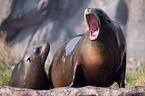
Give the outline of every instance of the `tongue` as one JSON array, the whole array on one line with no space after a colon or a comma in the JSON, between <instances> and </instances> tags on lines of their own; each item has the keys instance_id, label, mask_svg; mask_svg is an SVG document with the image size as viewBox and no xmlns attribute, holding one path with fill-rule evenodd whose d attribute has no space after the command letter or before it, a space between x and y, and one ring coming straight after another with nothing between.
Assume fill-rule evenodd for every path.
<instances>
[{"instance_id":1,"label":"tongue","mask_svg":"<svg viewBox=\"0 0 145 96\"><path fill-rule=\"evenodd\" d=\"M87 17L90 27L90 39L93 40L97 39L99 32L98 23L95 17L96 16L90 15Z\"/></svg>"},{"instance_id":2,"label":"tongue","mask_svg":"<svg viewBox=\"0 0 145 96\"><path fill-rule=\"evenodd\" d=\"M98 28L98 23L95 17L91 15L90 16L89 20L90 26L90 30L97 30Z\"/></svg>"}]
</instances>

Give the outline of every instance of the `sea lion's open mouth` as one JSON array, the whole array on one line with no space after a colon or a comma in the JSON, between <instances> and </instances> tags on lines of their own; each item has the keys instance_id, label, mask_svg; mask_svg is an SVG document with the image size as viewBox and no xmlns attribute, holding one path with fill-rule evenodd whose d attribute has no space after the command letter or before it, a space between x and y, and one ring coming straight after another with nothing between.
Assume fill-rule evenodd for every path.
<instances>
[{"instance_id":1,"label":"sea lion's open mouth","mask_svg":"<svg viewBox=\"0 0 145 96\"><path fill-rule=\"evenodd\" d=\"M97 20L95 16L91 14L87 14L86 16L88 25L89 25L90 33L90 39L92 40L96 40L98 36L99 32L99 28Z\"/></svg>"}]
</instances>

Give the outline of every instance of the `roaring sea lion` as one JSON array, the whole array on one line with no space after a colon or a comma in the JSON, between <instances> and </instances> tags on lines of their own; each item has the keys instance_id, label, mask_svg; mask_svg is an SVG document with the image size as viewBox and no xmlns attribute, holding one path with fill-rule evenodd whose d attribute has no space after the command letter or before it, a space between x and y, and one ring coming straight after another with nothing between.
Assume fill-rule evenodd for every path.
<instances>
[{"instance_id":1,"label":"roaring sea lion","mask_svg":"<svg viewBox=\"0 0 145 96\"><path fill-rule=\"evenodd\" d=\"M49 89L50 87L49 79L48 78L44 68L45 62L48 55L50 48L50 46L47 42L46 44L40 47L34 48L30 50L25 54L23 59L21 60L19 64L16 65L12 73L12 75L10 81L8 85L10 86L23 88L27 88L39 90Z\"/></svg>"},{"instance_id":2,"label":"roaring sea lion","mask_svg":"<svg viewBox=\"0 0 145 96\"><path fill-rule=\"evenodd\" d=\"M126 41L122 31L120 27L116 22L111 20L107 14L102 10L98 8L97 9L93 9L87 8L85 11L85 16L89 29L89 31L84 34L76 36L72 38L66 42L58 49L52 62L50 67L49 72L50 83L52 87L63 87L67 86L76 87L80 87L89 85L94 86L104 87L108 87L112 85L116 81L120 88L121 87L125 87L125 81L124 83L126 68Z\"/></svg>"}]
</instances>

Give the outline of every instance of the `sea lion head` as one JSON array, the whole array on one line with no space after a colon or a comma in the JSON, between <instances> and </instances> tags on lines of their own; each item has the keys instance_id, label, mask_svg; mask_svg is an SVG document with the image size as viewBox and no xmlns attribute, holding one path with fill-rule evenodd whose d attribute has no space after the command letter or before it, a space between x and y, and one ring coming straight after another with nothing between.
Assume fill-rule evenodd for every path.
<instances>
[{"instance_id":1,"label":"sea lion head","mask_svg":"<svg viewBox=\"0 0 145 96\"><path fill-rule=\"evenodd\" d=\"M44 68L44 65L47 57L50 49L50 45L47 43L42 46L35 48L32 49L27 52L24 57L22 62L24 63L22 64L26 64L23 66L27 67L27 71L29 68L32 68L30 69L32 70L36 70L34 71L38 70L38 72L40 68ZM28 69L28 67L28 65L29 67Z\"/></svg>"},{"instance_id":2,"label":"sea lion head","mask_svg":"<svg viewBox=\"0 0 145 96\"><path fill-rule=\"evenodd\" d=\"M100 28L108 23L111 23L111 21L108 15L102 10L98 8L93 9L89 8L87 8L84 13L84 18L86 19L90 32L90 40L96 40L102 28Z\"/></svg>"}]
</instances>

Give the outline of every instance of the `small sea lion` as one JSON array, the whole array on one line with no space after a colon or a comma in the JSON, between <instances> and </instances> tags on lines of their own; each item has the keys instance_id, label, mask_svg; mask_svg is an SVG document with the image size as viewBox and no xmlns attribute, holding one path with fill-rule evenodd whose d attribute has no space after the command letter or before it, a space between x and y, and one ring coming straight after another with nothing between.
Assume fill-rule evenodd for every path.
<instances>
[{"instance_id":1,"label":"small sea lion","mask_svg":"<svg viewBox=\"0 0 145 96\"><path fill-rule=\"evenodd\" d=\"M46 44L40 47L34 48L30 50L25 54L23 59L21 60L19 64L16 65L12 73L12 75L8 85L10 86L24 88L28 88L32 89L41 90L49 89L50 87L49 79L48 78L44 68L45 62L48 55L50 48L50 46L47 42Z\"/></svg>"},{"instance_id":2,"label":"small sea lion","mask_svg":"<svg viewBox=\"0 0 145 96\"><path fill-rule=\"evenodd\" d=\"M89 31L84 34L79 35L72 38L66 42L58 49L52 62L50 67L49 72L50 83L52 87L63 87L67 86L76 87L80 87L89 85L103 87L108 87L112 85L116 81L120 88L121 87L125 87L125 81L124 83L126 68L126 41L122 31L120 27L116 22L111 20L107 14L102 10L98 8L94 9L88 8L85 11L85 16L84 16L87 22L89 29Z\"/></svg>"}]
</instances>

